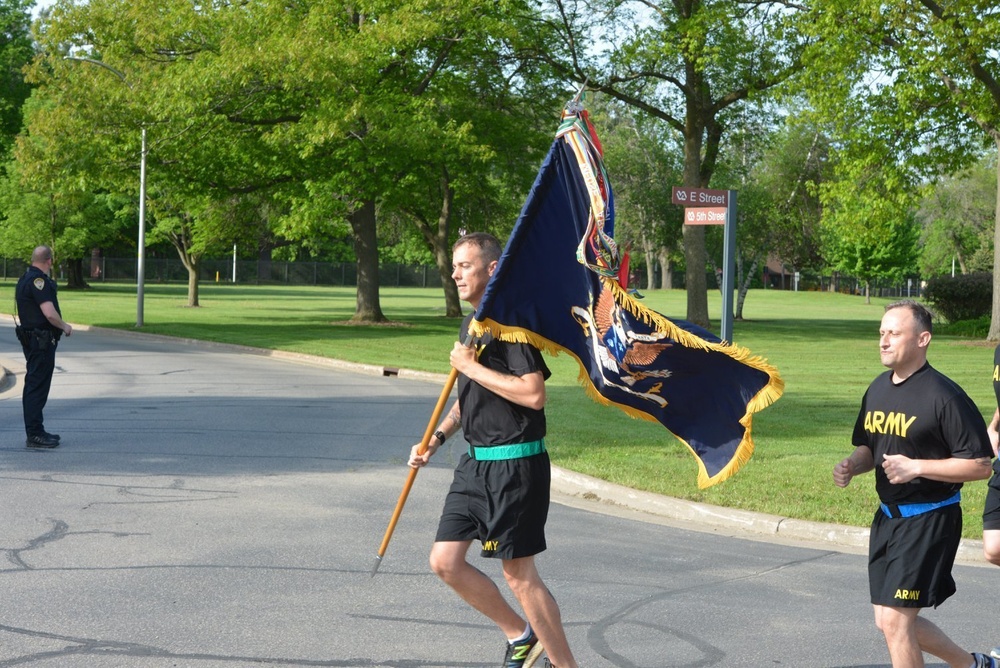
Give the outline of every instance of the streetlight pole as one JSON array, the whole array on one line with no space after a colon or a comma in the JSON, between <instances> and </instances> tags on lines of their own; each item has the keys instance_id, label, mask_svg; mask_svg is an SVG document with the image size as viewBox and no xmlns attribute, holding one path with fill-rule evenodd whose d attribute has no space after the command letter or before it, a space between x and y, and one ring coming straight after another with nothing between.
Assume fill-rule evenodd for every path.
<instances>
[{"instance_id":1,"label":"streetlight pole","mask_svg":"<svg viewBox=\"0 0 1000 668\"><path fill-rule=\"evenodd\" d=\"M145 125L141 125L141 136L140 177L138 246L137 269L137 292L136 327L142 327L144 323L144 281L145 259L145 221L147 138ZM125 75L119 70L101 61L85 57L65 56L63 59L89 63L103 68L115 74L130 90L134 90L133 86L128 82Z\"/></svg>"},{"instance_id":2,"label":"streetlight pole","mask_svg":"<svg viewBox=\"0 0 1000 668\"><path fill-rule=\"evenodd\" d=\"M140 189L138 243L137 268L137 297L136 328L144 326L144 292L145 248L145 218L146 196L146 174L147 140L146 128L144 124L141 129Z\"/></svg>"}]
</instances>

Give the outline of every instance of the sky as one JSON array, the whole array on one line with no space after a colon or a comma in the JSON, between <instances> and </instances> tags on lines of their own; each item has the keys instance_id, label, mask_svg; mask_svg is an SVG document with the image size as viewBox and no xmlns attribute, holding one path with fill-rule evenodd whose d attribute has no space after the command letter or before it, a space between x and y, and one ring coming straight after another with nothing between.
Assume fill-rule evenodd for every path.
<instances>
[{"instance_id":1,"label":"sky","mask_svg":"<svg viewBox=\"0 0 1000 668\"><path fill-rule=\"evenodd\" d=\"M50 6L54 4L55 0L36 0L34 8L32 10L32 17L37 18L41 10Z\"/></svg>"}]
</instances>

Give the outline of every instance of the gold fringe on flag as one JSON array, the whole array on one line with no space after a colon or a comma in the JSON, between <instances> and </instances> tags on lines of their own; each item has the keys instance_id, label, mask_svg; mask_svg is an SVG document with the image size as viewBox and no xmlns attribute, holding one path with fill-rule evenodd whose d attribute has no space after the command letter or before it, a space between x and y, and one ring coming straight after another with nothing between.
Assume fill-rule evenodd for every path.
<instances>
[{"instance_id":1,"label":"gold fringe on flag","mask_svg":"<svg viewBox=\"0 0 1000 668\"><path fill-rule=\"evenodd\" d=\"M714 476L709 476L703 462L687 441L674 435L682 443L694 454L699 468L697 481L698 487L704 489L728 479L750 460L754 450L752 439L752 416L775 402L783 394L784 382L776 368L747 349L730 343L715 343L707 341L677 326L664 316L642 305L612 279L602 278L603 285L611 289L618 304L668 338L686 347L724 354L739 362L768 375L769 382L748 401L745 414L739 421L744 428L744 436L730 462ZM565 352L577 361L579 368L578 381L592 400L606 406L614 406L633 418L659 423L656 417L631 406L612 401L602 395L594 385L583 362L573 351L525 328L504 325L488 318L481 321L472 319L469 329L471 336L481 336L488 332L498 339L507 342L528 344L542 351L555 355Z\"/></svg>"}]
</instances>

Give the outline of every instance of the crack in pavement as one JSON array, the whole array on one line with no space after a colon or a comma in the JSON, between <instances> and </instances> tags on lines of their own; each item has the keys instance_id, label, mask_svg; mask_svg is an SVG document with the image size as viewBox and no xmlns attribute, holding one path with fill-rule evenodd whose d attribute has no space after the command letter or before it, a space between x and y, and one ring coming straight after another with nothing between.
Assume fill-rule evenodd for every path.
<instances>
[{"instance_id":1,"label":"crack in pavement","mask_svg":"<svg viewBox=\"0 0 1000 668\"><path fill-rule=\"evenodd\" d=\"M137 534L132 533L97 530L92 530L71 532L67 523L60 520L49 519L54 525L49 531L29 541L25 547L15 548L0 548L0 552L5 553L8 561L15 566L16 570L27 571L36 570L22 558L23 553L33 551L71 535L93 535L104 534L119 538Z\"/></svg>"}]
</instances>

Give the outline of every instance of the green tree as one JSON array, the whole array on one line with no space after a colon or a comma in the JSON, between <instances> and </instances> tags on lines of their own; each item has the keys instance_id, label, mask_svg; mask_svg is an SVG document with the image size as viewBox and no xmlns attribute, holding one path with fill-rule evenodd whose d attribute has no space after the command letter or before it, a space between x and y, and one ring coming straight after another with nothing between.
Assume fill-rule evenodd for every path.
<instances>
[{"instance_id":1,"label":"green tree","mask_svg":"<svg viewBox=\"0 0 1000 668\"><path fill-rule=\"evenodd\" d=\"M899 280L916 273L917 248L919 226L915 218L915 205L912 191L905 186L906 176L885 152L869 154L867 162L852 158L839 166L839 178L827 182L820 188L824 206L823 219L824 255L836 269L858 278L865 283L867 302L870 298L870 284L879 279Z\"/></svg>"},{"instance_id":2,"label":"green tree","mask_svg":"<svg viewBox=\"0 0 1000 668\"><path fill-rule=\"evenodd\" d=\"M734 115L742 103L764 94L793 76L800 68L801 41L794 32L800 5L781 2L742 2L738 0L675 0L670 2L643 0L595 0L589 1L551 0L552 26L562 34L564 49L551 55L541 54L564 73L665 122L683 138L683 186L704 187L711 185L726 130L738 120ZM702 326L708 326L705 231L702 226L685 226L683 232L687 295L687 319ZM601 54L588 51L588 45L610 44Z\"/></svg>"},{"instance_id":3,"label":"green tree","mask_svg":"<svg viewBox=\"0 0 1000 668\"><path fill-rule=\"evenodd\" d=\"M808 79L811 100L830 118L836 119L843 144L856 146L844 158L871 164L865 154L884 155L874 144L882 143L893 160L904 163L904 175L893 187L912 189L935 174L956 172L981 157L983 140L1000 147L1000 60L995 46L1000 40L1000 16L988 6L974 0L939 3L932 0L815 0L809 20L803 24L816 38L807 58L812 75ZM1000 252L1000 244L994 244L994 300L988 339L1000 340ZM994 238L1000 236L1000 199L994 209Z\"/></svg>"},{"instance_id":4,"label":"green tree","mask_svg":"<svg viewBox=\"0 0 1000 668\"><path fill-rule=\"evenodd\" d=\"M471 211L472 206L451 198L483 193L482 184L505 180L493 155L529 157L537 136L510 122L529 108L528 100L545 103L533 76L506 55L505 41L518 36L510 8L517 3L520 17L530 15L525 3L463 2L451 0L430 10L422 0L341 3L312 0L292 4L271 0L238 4L195 5L179 0L93 0L82 6L64 1L55 8L44 33L48 57L37 64L34 73L40 82L58 89L67 111L121 139L125 127L147 127L150 137L151 198L169 193L169 201L151 210L172 210L171 221L183 220L200 246L216 243L209 231L224 229L201 219L235 196L270 198L273 228L292 239L319 239L318 226L350 229L358 270L356 321L384 320L379 302L377 216L437 191L435 216L426 205L408 214L417 222L444 273L453 209ZM130 86L116 91L94 71L69 73L60 57L68 45L87 52L123 72ZM73 136L104 163L122 165L121 141L100 144L96 138ZM500 117L508 118L507 133L496 132ZM113 170L90 170L111 180Z\"/></svg>"},{"instance_id":5,"label":"green tree","mask_svg":"<svg viewBox=\"0 0 1000 668\"><path fill-rule=\"evenodd\" d=\"M904 214L901 218L891 218L876 226L869 227L850 236L842 236L831 239L828 252L838 270L859 278L865 286L866 303L870 303L870 290L873 282L879 279L898 281L915 272L915 254L919 228L915 221Z\"/></svg>"},{"instance_id":6,"label":"green tree","mask_svg":"<svg viewBox=\"0 0 1000 668\"><path fill-rule=\"evenodd\" d=\"M0 0L0 164L6 164L11 153L16 135L20 132L22 124L22 106L30 94L30 86L25 80L22 70L32 59L34 52L30 31L31 18L30 11L34 0Z\"/></svg>"},{"instance_id":7,"label":"green tree","mask_svg":"<svg viewBox=\"0 0 1000 668\"><path fill-rule=\"evenodd\" d=\"M760 159L751 171L750 180L768 193L770 218L767 224L770 231L765 245L772 254L785 263L800 268L820 268L824 263L821 250L820 225L823 211L819 195L820 187L833 176L829 150L830 141L825 131L797 116L791 116L771 136L771 141L765 146Z\"/></svg>"},{"instance_id":8,"label":"green tree","mask_svg":"<svg viewBox=\"0 0 1000 668\"><path fill-rule=\"evenodd\" d=\"M986 266L973 266L977 258L988 252L992 256L992 240L997 192L996 154L984 158L969 168L952 176L946 176L928 187L920 201L917 217L922 226L920 268L921 276L933 276L951 272L954 262L962 275L973 271L991 271L992 261Z\"/></svg>"},{"instance_id":9,"label":"green tree","mask_svg":"<svg viewBox=\"0 0 1000 668\"><path fill-rule=\"evenodd\" d=\"M817 188L827 179L828 166L825 135L814 126L804 121L794 105L790 115L782 119L770 104L746 104L744 108L744 121L729 134L716 174L719 186L737 191L736 275L734 284L737 290L734 317L740 321L750 288L770 258L799 268L814 267L820 264L820 205ZM709 264L722 270L723 230L717 227L707 230Z\"/></svg>"},{"instance_id":10,"label":"green tree","mask_svg":"<svg viewBox=\"0 0 1000 668\"><path fill-rule=\"evenodd\" d=\"M680 255L682 235L682 208L672 204L672 186L680 182L682 173L680 144L675 133L661 122L615 100L603 100L595 104L594 122L599 128L606 163L614 190L616 211L616 238L623 247L639 249L647 274L647 286L670 289L673 265ZM655 269L659 264L661 284L655 285Z\"/></svg>"},{"instance_id":11,"label":"green tree","mask_svg":"<svg viewBox=\"0 0 1000 668\"><path fill-rule=\"evenodd\" d=\"M134 208L128 200L112 193L102 192L91 182L75 178L66 163L87 160L86 154L77 152L68 144L58 144L69 152L61 152L50 140L71 127L69 118L50 113L58 105L41 90L35 90L23 107L27 123L38 130L34 133L24 133L17 137L14 153L16 160L10 162L0 182L0 209L5 214L0 226L0 248L5 254L27 257L35 246L43 242L51 246L61 264L65 264L68 276L67 288L86 287L82 263L90 254L91 249L120 238L123 229L135 225Z\"/></svg>"},{"instance_id":12,"label":"green tree","mask_svg":"<svg viewBox=\"0 0 1000 668\"><path fill-rule=\"evenodd\" d=\"M395 142L402 147L393 186L381 199L382 209L412 222L438 270L445 293L446 315L456 317L463 312L452 275L450 246L457 236L457 228L492 232L502 239L510 233L557 125L559 105L568 97L545 73L517 59L509 45L519 41L525 16L515 12L480 11L478 20L464 24L461 38L448 48L447 58L422 93L421 109L402 130Z\"/></svg>"}]
</instances>

